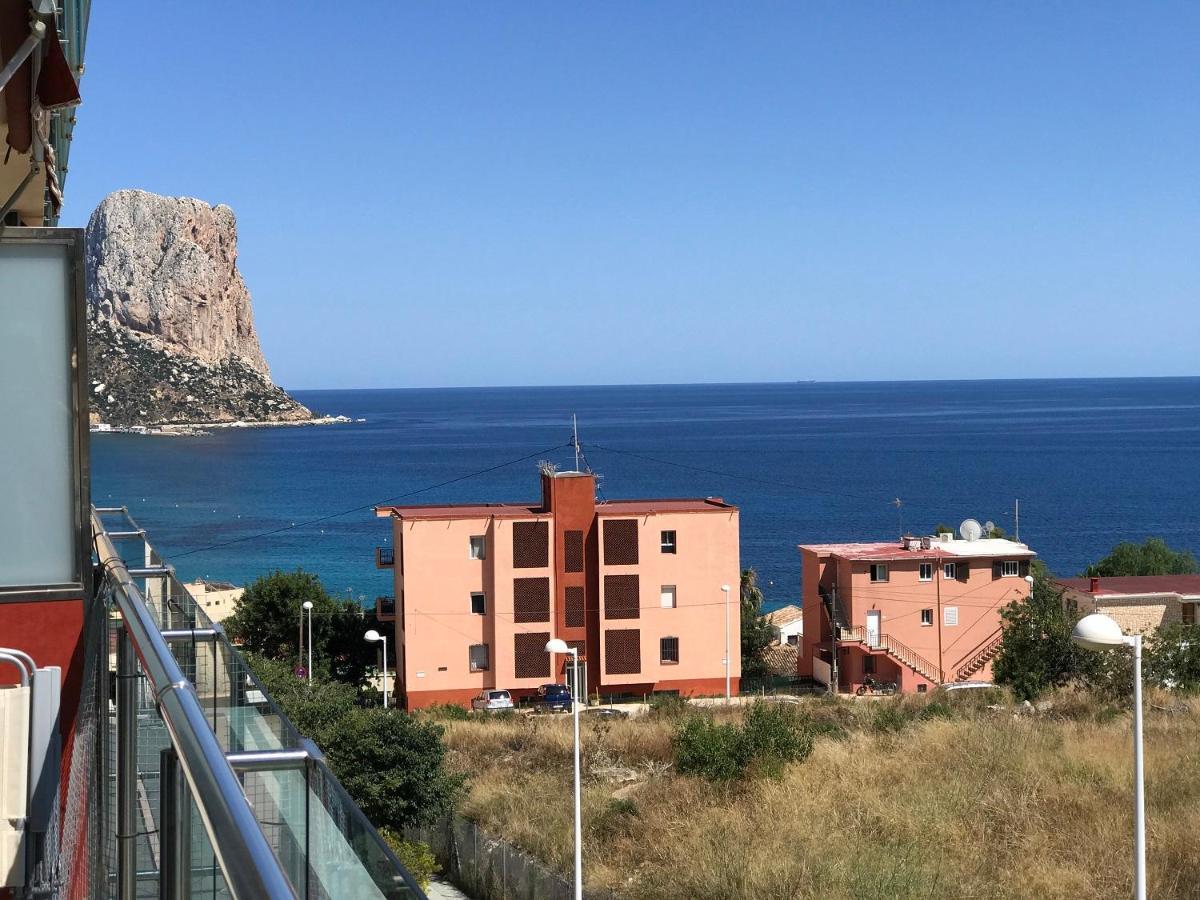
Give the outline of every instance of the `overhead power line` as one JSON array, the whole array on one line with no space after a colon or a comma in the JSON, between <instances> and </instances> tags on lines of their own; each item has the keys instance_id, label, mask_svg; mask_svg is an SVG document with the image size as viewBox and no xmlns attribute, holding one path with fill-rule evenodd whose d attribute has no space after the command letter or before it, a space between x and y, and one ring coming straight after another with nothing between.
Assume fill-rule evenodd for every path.
<instances>
[{"instance_id":1,"label":"overhead power line","mask_svg":"<svg viewBox=\"0 0 1200 900\"><path fill-rule=\"evenodd\" d=\"M434 484L419 488L387 498L359 505L333 513L265 531L238 537L206 546L182 552L170 554L173 560L279 534L317 524L375 507L382 506L423 493L441 488L490 473L516 464L547 455L571 444L561 444L553 447L542 449L518 458L504 462Z\"/></svg>"}]
</instances>

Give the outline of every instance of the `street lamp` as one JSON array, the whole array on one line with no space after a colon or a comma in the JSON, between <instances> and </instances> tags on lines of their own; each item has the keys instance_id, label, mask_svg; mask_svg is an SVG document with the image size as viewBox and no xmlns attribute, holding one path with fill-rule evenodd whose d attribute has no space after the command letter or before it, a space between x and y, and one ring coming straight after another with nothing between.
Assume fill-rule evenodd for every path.
<instances>
[{"instance_id":1,"label":"street lamp","mask_svg":"<svg viewBox=\"0 0 1200 900\"><path fill-rule=\"evenodd\" d=\"M1072 642L1091 651L1108 651L1127 646L1133 648L1134 714L1133 744L1134 756L1134 814L1135 840L1134 844L1135 900L1146 900L1145 863L1145 818L1144 795L1142 685L1141 670L1142 643L1141 635L1125 635L1118 624L1108 616L1094 612L1077 621L1072 633Z\"/></svg>"},{"instance_id":2,"label":"street lamp","mask_svg":"<svg viewBox=\"0 0 1200 900\"><path fill-rule=\"evenodd\" d=\"M574 677L574 689L572 693L572 702L574 733L574 895L577 900L582 900L581 808L580 768L579 713L579 705L576 695L579 689L578 649L569 645L561 639L555 638L547 642L545 649L547 653L571 654Z\"/></svg>"},{"instance_id":3,"label":"street lamp","mask_svg":"<svg viewBox=\"0 0 1200 900\"><path fill-rule=\"evenodd\" d=\"M313 602L305 600L302 606L302 622L305 611L308 615L308 643L307 666L307 676L310 683L313 677L313 655L312 632L312 618Z\"/></svg>"},{"instance_id":4,"label":"street lamp","mask_svg":"<svg viewBox=\"0 0 1200 900\"><path fill-rule=\"evenodd\" d=\"M731 701L730 674L730 585L724 584L721 589L725 596L725 656L723 661L725 670L725 697L727 706Z\"/></svg>"},{"instance_id":5,"label":"street lamp","mask_svg":"<svg viewBox=\"0 0 1200 900\"><path fill-rule=\"evenodd\" d=\"M377 630L371 629L366 632L364 636L365 640L372 643L382 641L383 657L382 671L383 681L383 705L385 709L388 707L388 686L387 681L388 677L387 662L387 640L385 635L381 635Z\"/></svg>"}]
</instances>

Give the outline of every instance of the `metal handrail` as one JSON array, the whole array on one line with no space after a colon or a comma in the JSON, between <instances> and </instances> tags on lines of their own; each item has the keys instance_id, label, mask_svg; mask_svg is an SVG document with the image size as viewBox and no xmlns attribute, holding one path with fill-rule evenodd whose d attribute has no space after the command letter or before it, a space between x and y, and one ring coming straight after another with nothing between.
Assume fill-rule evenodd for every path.
<instances>
[{"instance_id":1,"label":"metal handrail","mask_svg":"<svg viewBox=\"0 0 1200 900\"><path fill-rule=\"evenodd\" d=\"M851 639L865 644L871 648L884 650L930 680L942 681L942 673L940 668L904 643L886 634L870 635L864 626L850 626L839 629L843 633L849 633Z\"/></svg>"},{"instance_id":2,"label":"metal handrail","mask_svg":"<svg viewBox=\"0 0 1200 900\"><path fill-rule=\"evenodd\" d=\"M1003 629L1001 628L995 633L971 655L963 657L956 666L956 678L963 679L977 671L986 664L985 658L1000 646L1003 639Z\"/></svg>"},{"instance_id":3,"label":"metal handrail","mask_svg":"<svg viewBox=\"0 0 1200 900\"><path fill-rule=\"evenodd\" d=\"M212 730L197 693L180 668L141 593L113 545L94 509L92 519L97 555L114 589L113 594L132 647L139 659L220 867L234 898L296 898L296 894L248 804L244 790Z\"/></svg>"}]
</instances>

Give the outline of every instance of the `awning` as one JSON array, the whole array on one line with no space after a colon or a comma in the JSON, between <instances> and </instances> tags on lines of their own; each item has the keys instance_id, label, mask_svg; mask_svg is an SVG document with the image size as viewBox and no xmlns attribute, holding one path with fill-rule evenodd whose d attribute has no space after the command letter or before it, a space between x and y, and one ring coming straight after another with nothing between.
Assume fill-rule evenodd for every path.
<instances>
[{"instance_id":1,"label":"awning","mask_svg":"<svg viewBox=\"0 0 1200 900\"><path fill-rule=\"evenodd\" d=\"M37 50L22 63L2 89L8 127L6 142L17 153L29 153L34 133L34 96L42 111L79 104L80 98L77 84L60 45L55 19L54 3L44 0L0 0L0 60L7 62L22 51L35 23L44 25L44 35ZM30 90L35 62L38 68L36 94Z\"/></svg>"}]
</instances>

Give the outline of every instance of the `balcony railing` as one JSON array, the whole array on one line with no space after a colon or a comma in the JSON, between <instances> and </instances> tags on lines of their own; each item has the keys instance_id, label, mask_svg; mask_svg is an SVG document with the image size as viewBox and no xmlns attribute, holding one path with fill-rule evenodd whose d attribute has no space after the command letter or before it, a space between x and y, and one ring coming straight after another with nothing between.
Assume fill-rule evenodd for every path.
<instances>
[{"instance_id":1,"label":"balcony railing","mask_svg":"<svg viewBox=\"0 0 1200 900\"><path fill-rule=\"evenodd\" d=\"M390 568L394 567L394 548L389 546L387 547L377 547L375 552L376 558L376 568Z\"/></svg>"},{"instance_id":2,"label":"balcony railing","mask_svg":"<svg viewBox=\"0 0 1200 900\"><path fill-rule=\"evenodd\" d=\"M100 590L110 605L110 634L116 648L116 700L109 731L115 751L108 754L109 801L115 810L115 840L108 843L108 898L218 896L242 898L423 898L423 893L325 765L319 750L299 733L277 707L237 651L189 595L124 508L93 510L97 562L105 574Z\"/></svg>"}]
</instances>

